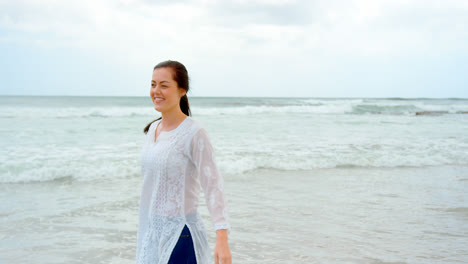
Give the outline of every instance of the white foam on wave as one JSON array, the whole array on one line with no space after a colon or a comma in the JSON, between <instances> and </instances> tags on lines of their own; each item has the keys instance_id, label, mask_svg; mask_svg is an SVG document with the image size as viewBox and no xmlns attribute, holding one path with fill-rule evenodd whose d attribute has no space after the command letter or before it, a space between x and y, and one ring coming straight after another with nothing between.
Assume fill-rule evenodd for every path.
<instances>
[{"instance_id":1,"label":"white foam on wave","mask_svg":"<svg viewBox=\"0 0 468 264\"><path fill-rule=\"evenodd\" d=\"M221 107L193 108L193 112L200 115L240 115L263 114L293 113L304 113L327 114L344 114L353 110L350 105L344 105L334 104L332 105L320 105L316 106L308 105L282 106L254 106L232 107Z\"/></svg>"},{"instance_id":2,"label":"white foam on wave","mask_svg":"<svg viewBox=\"0 0 468 264\"><path fill-rule=\"evenodd\" d=\"M140 175L138 148L133 147L135 144L124 144L112 146L96 146L90 149L85 149L77 147L63 147L52 145L48 146L21 148L23 147L12 147L2 150L0 162L0 183L17 183L40 182L63 180L70 179L80 181L92 181L101 179L105 179L127 177L134 177ZM9 155L2 155L5 153L9 153Z\"/></svg>"},{"instance_id":3,"label":"white foam on wave","mask_svg":"<svg viewBox=\"0 0 468 264\"><path fill-rule=\"evenodd\" d=\"M271 148L267 150L248 148L238 152L233 152L227 149L218 151L216 159L221 173L226 174L239 174L260 169L267 169L286 170L290 171L350 167L372 167L376 168L437 166L448 165L455 165L468 166L468 144L459 147L434 145L424 147L412 146L405 147L378 145L368 146L332 146L316 148L290 149ZM28 149L27 152L9 149L10 156L7 160L6 155L2 155L0 170L0 183L26 183L67 180L84 181L107 180L130 177L141 177L139 147L119 145L117 146L97 146L90 149L84 149L76 147L58 147L54 146Z\"/></svg>"},{"instance_id":4,"label":"white foam on wave","mask_svg":"<svg viewBox=\"0 0 468 264\"><path fill-rule=\"evenodd\" d=\"M50 107L39 107L41 108L27 107L18 108L10 107L2 107L2 111L0 111L0 118L66 118L74 117L83 118L95 118L118 117L145 116L154 115L155 110L147 107L92 107L88 108L74 107L62 107L58 108Z\"/></svg>"},{"instance_id":5,"label":"white foam on wave","mask_svg":"<svg viewBox=\"0 0 468 264\"><path fill-rule=\"evenodd\" d=\"M328 146L321 148L313 148L298 150L278 150L269 153L259 150L249 152L245 150L240 155L230 154L220 158L219 166L221 170L226 173L239 174L258 169L299 170L325 169L329 168L358 167L390 168L395 167L417 167L434 166L453 165L468 166L468 144L453 146L429 145L423 146L416 144L403 147L404 146L393 145L389 146L373 144L372 146ZM322 149L320 152L315 149Z\"/></svg>"},{"instance_id":6,"label":"white foam on wave","mask_svg":"<svg viewBox=\"0 0 468 264\"><path fill-rule=\"evenodd\" d=\"M468 104L452 104L448 105L444 104L431 104L420 102L415 102L415 106L424 111L433 112L438 112L438 111L451 113L453 114L461 112L465 112L468 111Z\"/></svg>"},{"instance_id":7,"label":"white foam on wave","mask_svg":"<svg viewBox=\"0 0 468 264\"><path fill-rule=\"evenodd\" d=\"M453 103L446 101L397 100L376 99L286 99L281 104L261 103L257 105L223 106L224 107L202 106L195 104L191 105L192 113L199 115L240 115L263 114L299 113L322 114L363 114L367 113L374 114L413 114L418 111L440 111L450 113L468 112L468 104L464 101ZM96 106L87 108L81 107L2 107L0 113L0 118L69 118L67 117L90 118L126 117L139 116L152 116L156 112L152 107L143 107L129 106L103 107ZM290 100L290 104L283 104L286 100Z\"/></svg>"},{"instance_id":8,"label":"white foam on wave","mask_svg":"<svg viewBox=\"0 0 468 264\"><path fill-rule=\"evenodd\" d=\"M364 99L302 99L298 101L304 104L311 105L337 104L339 105L346 104L355 105L360 104L364 102Z\"/></svg>"}]
</instances>

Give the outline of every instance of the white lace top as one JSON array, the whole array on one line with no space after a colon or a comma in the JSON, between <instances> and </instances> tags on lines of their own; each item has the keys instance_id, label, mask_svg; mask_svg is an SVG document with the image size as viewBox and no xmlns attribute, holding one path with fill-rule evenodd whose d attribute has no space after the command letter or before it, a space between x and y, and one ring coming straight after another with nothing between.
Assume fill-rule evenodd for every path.
<instances>
[{"instance_id":1,"label":"white lace top","mask_svg":"<svg viewBox=\"0 0 468 264\"><path fill-rule=\"evenodd\" d=\"M212 255L207 239L205 226L197 210L199 200L200 188L204 191L206 202L215 230L226 229L230 233L230 226L223 189L223 180L218 170L215 159L214 151L206 131L198 122L188 116L178 127L170 131L161 131L155 143L155 129L161 119L152 123L146 135L146 139L142 149L141 160L143 180L139 208L139 221L137 239L136 264L151 263L166 264L186 224L192 236L196 256L197 264L211 263L213 260Z\"/></svg>"}]
</instances>

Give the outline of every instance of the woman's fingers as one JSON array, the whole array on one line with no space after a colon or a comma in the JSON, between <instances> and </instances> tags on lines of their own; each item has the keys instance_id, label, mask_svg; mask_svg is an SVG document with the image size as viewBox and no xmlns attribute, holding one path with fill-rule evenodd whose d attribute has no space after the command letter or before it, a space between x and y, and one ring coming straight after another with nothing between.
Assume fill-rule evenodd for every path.
<instances>
[{"instance_id":1,"label":"woman's fingers","mask_svg":"<svg viewBox=\"0 0 468 264\"><path fill-rule=\"evenodd\" d=\"M219 254L215 254L215 264L232 264L232 259L230 255L222 256L217 255Z\"/></svg>"}]
</instances>

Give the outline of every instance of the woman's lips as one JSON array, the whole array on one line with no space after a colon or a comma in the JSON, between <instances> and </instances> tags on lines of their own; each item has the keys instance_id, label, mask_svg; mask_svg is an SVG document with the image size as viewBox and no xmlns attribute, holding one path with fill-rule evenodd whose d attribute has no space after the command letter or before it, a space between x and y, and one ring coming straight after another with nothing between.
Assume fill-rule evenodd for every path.
<instances>
[{"instance_id":1,"label":"woman's lips","mask_svg":"<svg viewBox=\"0 0 468 264\"><path fill-rule=\"evenodd\" d=\"M155 98L154 101L155 103L159 103L165 100L166 99L159 98Z\"/></svg>"}]
</instances>

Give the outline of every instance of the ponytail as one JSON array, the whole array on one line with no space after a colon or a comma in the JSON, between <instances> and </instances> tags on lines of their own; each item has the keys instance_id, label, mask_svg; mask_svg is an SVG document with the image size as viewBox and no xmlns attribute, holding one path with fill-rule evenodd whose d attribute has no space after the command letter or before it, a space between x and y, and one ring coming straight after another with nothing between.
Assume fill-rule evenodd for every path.
<instances>
[{"instance_id":1,"label":"ponytail","mask_svg":"<svg viewBox=\"0 0 468 264\"><path fill-rule=\"evenodd\" d=\"M186 94L185 95L181 97L180 103L180 107L183 113L187 115L187 116L191 116L191 113L188 98Z\"/></svg>"},{"instance_id":2,"label":"ponytail","mask_svg":"<svg viewBox=\"0 0 468 264\"><path fill-rule=\"evenodd\" d=\"M151 124L160 119L162 119L162 117L160 117L152 121L148 124L146 126L143 131L146 135L148 131L150 126L151 126Z\"/></svg>"}]
</instances>

